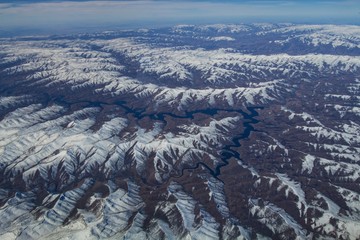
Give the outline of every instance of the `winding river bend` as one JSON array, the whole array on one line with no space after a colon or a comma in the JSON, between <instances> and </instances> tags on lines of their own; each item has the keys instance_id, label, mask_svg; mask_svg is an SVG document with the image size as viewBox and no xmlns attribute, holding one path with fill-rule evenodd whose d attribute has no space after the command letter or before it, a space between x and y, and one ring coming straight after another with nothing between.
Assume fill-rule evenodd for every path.
<instances>
[{"instance_id":1,"label":"winding river bend","mask_svg":"<svg viewBox=\"0 0 360 240\"><path fill-rule=\"evenodd\" d=\"M190 112L189 118L192 114L201 112L211 116L215 115L218 111L231 112L237 112L243 116L243 125L244 129L242 133L232 138L232 144L224 145L223 149L221 153L221 157L222 163L218 164L214 170L203 162L198 162L195 166L183 168L181 174L178 176L172 176L178 178L182 177L185 170L194 170L201 166L205 167L211 174L214 177L221 181L223 181L217 177L221 174L221 168L229 164L229 159L234 158L240 161L241 160L240 153L233 149L241 146L240 141L249 137L252 131L256 131L253 125L259 122L255 117L259 115L256 109L263 109L263 107L247 107L247 110L251 113L247 113L241 110L227 109L209 109Z\"/></svg>"},{"instance_id":2,"label":"winding river bend","mask_svg":"<svg viewBox=\"0 0 360 240\"><path fill-rule=\"evenodd\" d=\"M166 124L165 116L169 116L175 118L183 118L193 119L195 114L200 113L212 116L216 115L219 111L224 112L235 112L241 114L243 117L243 133L232 138L232 144L224 145L223 149L221 153L221 157L222 163L217 165L215 169L213 169L204 163L199 161L195 166L183 168L181 174L178 176L174 176L177 178L182 177L184 171L197 169L198 167L202 166L209 170L209 171L213 177L218 178L221 172L221 168L228 165L230 159L234 158L241 161L240 153L232 149L241 146L240 141L249 137L252 131L256 131L252 125L259 122L255 117L259 115L256 109L261 109L264 107L247 107L247 110L251 113L247 113L242 110L236 109L222 109L212 108L204 109L193 111L185 111L183 115L177 115L172 113L162 112L150 114L146 114L142 115L137 112L134 112L134 116L138 119L141 119L145 117L148 117L154 120L158 120L162 121Z\"/></svg>"},{"instance_id":3,"label":"winding river bend","mask_svg":"<svg viewBox=\"0 0 360 240\"><path fill-rule=\"evenodd\" d=\"M145 113L146 109L133 109L127 106L127 102L123 101L118 101L113 103L86 101L68 102L59 97L55 101L59 104L68 106L81 103L86 105L86 107L101 107L105 105L114 105L123 108L127 114L131 114L135 119L140 120L144 118L149 118L155 121L160 121L167 125L165 117L168 116L172 118L185 119L194 119L194 115L200 113L210 116L214 116L220 112L235 113L242 115L243 119L242 126L243 124L243 132L240 134L232 138L231 144L224 145L220 154L222 162L215 167L215 169L202 162L198 162L192 166L182 168L181 173L182 174L170 176L173 178L179 178L183 176L185 170L194 170L202 166L208 170L212 176L218 179L218 177L221 173L221 168L229 164L229 159L234 158L241 161L240 153L234 150L233 148L237 148L241 146L240 141L249 137L252 131L256 131L253 125L259 122L256 118L258 115L257 109L263 109L263 107L257 106L251 107L247 107L248 113L240 109L212 108L201 109L193 111L184 111L182 116L169 112Z\"/></svg>"}]
</instances>

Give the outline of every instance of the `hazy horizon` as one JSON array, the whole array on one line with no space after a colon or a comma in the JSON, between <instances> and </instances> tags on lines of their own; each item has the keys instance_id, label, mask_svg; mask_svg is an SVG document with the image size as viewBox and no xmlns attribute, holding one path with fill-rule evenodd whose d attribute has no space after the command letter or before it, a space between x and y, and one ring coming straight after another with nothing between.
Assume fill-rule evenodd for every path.
<instances>
[{"instance_id":1,"label":"hazy horizon","mask_svg":"<svg viewBox=\"0 0 360 240\"><path fill-rule=\"evenodd\" d=\"M311 24L360 24L360 5L354 0L336 1L323 0L311 1L302 1L294 0L282 1L278 0L246 1L159 1L152 0L146 1L40 1L1 1L0 3L0 36L5 36L72 33L139 28L143 27L150 28L162 27L179 24L202 24L225 23L243 23L262 22L281 23L285 22Z\"/></svg>"}]
</instances>

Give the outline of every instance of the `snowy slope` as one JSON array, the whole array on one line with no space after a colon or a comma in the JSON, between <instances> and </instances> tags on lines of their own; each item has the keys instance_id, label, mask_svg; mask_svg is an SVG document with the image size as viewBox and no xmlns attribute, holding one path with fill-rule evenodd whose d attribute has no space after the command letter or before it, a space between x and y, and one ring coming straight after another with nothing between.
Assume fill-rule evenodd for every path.
<instances>
[{"instance_id":1,"label":"snowy slope","mask_svg":"<svg viewBox=\"0 0 360 240\"><path fill-rule=\"evenodd\" d=\"M168 28L35 38L0 39L0 218L0 239L284 239L358 239L360 226L360 166L360 50L360 26L274 24L247 24L181 25Z\"/></svg>"}]
</instances>

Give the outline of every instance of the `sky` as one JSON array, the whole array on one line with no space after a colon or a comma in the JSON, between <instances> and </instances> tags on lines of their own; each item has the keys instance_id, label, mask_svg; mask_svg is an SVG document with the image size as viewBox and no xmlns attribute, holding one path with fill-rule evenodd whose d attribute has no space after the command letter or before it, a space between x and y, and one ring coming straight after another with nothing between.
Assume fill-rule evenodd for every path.
<instances>
[{"instance_id":1,"label":"sky","mask_svg":"<svg viewBox=\"0 0 360 240\"><path fill-rule=\"evenodd\" d=\"M360 25L360 0L242 0L238 1L232 0L199 0L195 1L163 0L150 0L106 1L102 0L93 1L89 0L65 1L17 0L19 1L0 0L0 36L11 35L59 34L64 33L98 31L139 28L143 27L152 28L182 24L242 23L263 22L285 22L315 24L319 23L334 24L353 24Z\"/></svg>"}]
</instances>

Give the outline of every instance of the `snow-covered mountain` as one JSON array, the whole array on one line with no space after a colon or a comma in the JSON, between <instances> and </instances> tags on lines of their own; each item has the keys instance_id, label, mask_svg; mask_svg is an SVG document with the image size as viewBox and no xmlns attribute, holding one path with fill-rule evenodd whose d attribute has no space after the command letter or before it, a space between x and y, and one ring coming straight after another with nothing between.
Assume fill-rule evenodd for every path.
<instances>
[{"instance_id":1,"label":"snow-covered mountain","mask_svg":"<svg viewBox=\"0 0 360 240\"><path fill-rule=\"evenodd\" d=\"M359 26L265 24L182 26L167 28L77 35L0 39L0 218L0 239L105 239L183 239L356 239L360 237L360 53Z\"/></svg>"}]
</instances>

